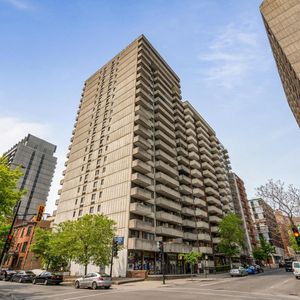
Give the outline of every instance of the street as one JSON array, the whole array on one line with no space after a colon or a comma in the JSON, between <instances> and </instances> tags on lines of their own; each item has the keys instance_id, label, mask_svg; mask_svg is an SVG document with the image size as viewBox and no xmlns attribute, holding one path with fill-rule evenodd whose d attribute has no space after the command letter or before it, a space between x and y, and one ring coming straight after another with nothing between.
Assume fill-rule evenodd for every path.
<instances>
[{"instance_id":1,"label":"street","mask_svg":"<svg viewBox=\"0 0 300 300\"><path fill-rule=\"evenodd\" d=\"M49 286L4 282L0 281L0 299L35 300L45 299L58 300L78 300L82 299L91 300L97 299L118 300L131 299L129 300L141 299L145 300L162 299L182 300L191 299L204 300L208 299L212 300L221 299L241 299L246 300L250 299L263 300L286 300L299 299L300 293L300 280L296 280L292 273L287 273L282 269L277 270L272 270L265 273L239 278L231 278L228 276L212 276L208 279L198 278L193 280L187 279L168 280L164 286L159 281L149 281L130 283L123 285L114 286L109 290L87 290L83 289L77 290L70 286Z\"/></svg>"}]
</instances>

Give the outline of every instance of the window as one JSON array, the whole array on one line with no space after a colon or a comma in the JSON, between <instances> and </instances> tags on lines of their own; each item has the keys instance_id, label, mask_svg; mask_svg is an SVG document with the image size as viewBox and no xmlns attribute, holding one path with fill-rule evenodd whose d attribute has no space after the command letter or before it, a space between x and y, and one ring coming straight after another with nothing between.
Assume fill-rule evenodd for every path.
<instances>
[{"instance_id":1,"label":"window","mask_svg":"<svg viewBox=\"0 0 300 300\"><path fill-rule=\"evenodd\" d=\"M76 198L75 203L76 206L78 202L78 198Z\"/></svg>"},{"instance_id":2,"label":"window","mask_svg":"<svg viewBox=\"0 0 300 300\"><path fill-rule=\"evenodd\" d=\"M84 197L82 197L80 201L80 204L83 204L84 202Z\"/></svg>"},{"instance_id":3,"label":"window","mask_svg":"<svg viewBox=\"0 0 300 300\"><path fill-rule=\"evenodd\" d=\"M104 183L104 179L101 180L101 185L105 184Z\"/></svg>"},{"instance_id":4,"label":"window","mask_svg":"<svg viewBox=\"0 0 300 300\"><path fill-rule=\"evenodd\" d=\"M102 190L99 194L99 198L103 197L102 196Z\"/></svg>"},{"instance_id":5,"label":"window","mask_svg":"<svg viewBox=\"0 0 300 300\"><path fill-rule=\"evenodd\" d=\"M25 252L27 248L28 242L24 242L22 246L21 252Z\"/></svg>"},{"instance_id":6,"label":"window","mask_svg":"<svg viewBox=\"0 0 300 300\"><path fill-rule=\"evenodd\" d=\"M107 158L107 156L104 157L104 162L106 162Z\"/></svg>"},{"instance_id":7,"label":"window","mask_svg":"<svg viewBox=\"0 0 300 300\"><path fill-rule=\"evenodd\" d=\"M93 186L93 188L96 188L98 183L98 181L94 181Z\"/></svg>"},{"instance_id":8,"label":"window","mask_svg":"<svg viewBox=\"0 0 300 300\"><path fill-rule=\"evenodd\" d=\"M106 139L106 141L109 141L109 136L107 136Z\"/></svg>"},{"instance_id":9,"label":"window","mask_svg":"<svg viewBox=\"0 0 300 300\"><path fill-rule=\"evenodd\" d=\"M79 210L78 216L81 216L82 214L82 210Z\"/></svg>"},{"instance_id":10,"label":"window","mask_svg":"<svg viewBox=\"0 0 300 300\"><path fill-rule=\"evenodd\" d=\"M24 230L26 229L23 228L21 234L21 236L22 238L24 234Z\"/></svg>"},{"instance_id":11,"label":"window","mask_svg":"<svg viewBox=\"0 0 300 300\"><path fill-rule=\"evenodd\" d=\"M92 201L96 199L96 194L94 194L96 193L92 194L91 199Z\"/></svg>"},{"instance_id":12,"label":"window","mask_svg":"<svg viewBox=\"0 0 300 300\"><path fill-rule=\"evenodd\" d=\"M102 206L98 205L97 210L97 212L100 212L101 207Z\"/></svg>"},{"instance_id":13,"label":"window","mask_svg":"<svg viewBox=\"0 0 300 300\"><path fill-rule=\"evenodd\" d=\"M86 191L86 187L88 186L84 185L82 191L85 192Z\"/></svg>"},{"instance_id":14,"label":"window","mask_svg":"<svg viewBox=\"0 0 300 300\"><path fill-rule=\"evenodd\" d=\"M90 210L89 211L91 215L94 211L94 207L90 207Z\"/></svg>"},{"instance_id":15,"label":"window","mask_svg":"<svg viewBox=\"0 0 300 300\"><path fill-rule=\"evenodd\" d=\"M98 176L99 174L99 170L96 170L95 172L95 176Z\"/></svg>"},{"instance_id":16,"label":"window","mask_svg":"<svg viewBox=\"0 0 300 300\"><path fill-rule=\"evenodd\" d=\"M26 235L29 236L30 236L32 230L32 226L29 226L27 230L27 231Z\"/></svg>"},{"instance_id":17,"label":"window","mask_svg":"<svg viewBox=\"0 0 300 300\"><path fill-rule=\"evenodd\" d=\"M78 187L77 192L78 194L80 191L80 187Z\"/></svg>"},{"instance_id":18,"label":"window","mask_svg":"<svg viewBox=\"0 0 300 300\"><path fill-rule=\"evenodd\" d=\"M103 173L105 173L106 169L106 167L103 167L102 172Z\"/></svg>"},{"instance_id":19,"label":"window","mask_svg":"<svg viewBox=\"0 0 300 300\"><path fill-rule=\"evenodd\" d=\"M80 176L79 181L80 183L82 180L82 176Z\"/></svg>"},{"instance_id":20,"label":"window","mask_svg":"<svg viewBox=\"0 0 300 300\"><path fill-rule=\"evenodd\" d=\"M108 144L105 148L106 152L108 149Z\"/></svg>"},{"instance_id":21,"label":"window","mask_svg":"<svg viewBox=\"0 0 300 300\"><path fill-rule=\"evenodd\" d=\"M73 212L73 217L77 216L76 215L76 211Z\"/></svg>"}]
</instances>

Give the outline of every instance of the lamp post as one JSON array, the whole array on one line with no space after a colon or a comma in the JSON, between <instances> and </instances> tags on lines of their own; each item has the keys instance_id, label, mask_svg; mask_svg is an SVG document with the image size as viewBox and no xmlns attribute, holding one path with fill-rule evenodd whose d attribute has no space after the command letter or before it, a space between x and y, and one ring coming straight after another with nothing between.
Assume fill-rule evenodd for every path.
<instances>
[{"instance_id":1,"label":"lamp post","mask_svg":"<svg viewBox=\"0 0 300 300\"><path fill-rule=\"evenodd\" d=\"M207 270L207 265L208 255L205 255L205 262L204 267L205 273L205 277L206 279L208 275Z\"/></svg>"}]
</instances>

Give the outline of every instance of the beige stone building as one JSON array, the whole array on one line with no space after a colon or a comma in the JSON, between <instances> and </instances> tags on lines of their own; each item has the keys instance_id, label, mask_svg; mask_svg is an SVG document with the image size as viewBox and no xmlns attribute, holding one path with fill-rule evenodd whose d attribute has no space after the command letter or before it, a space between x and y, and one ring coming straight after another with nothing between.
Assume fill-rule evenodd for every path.
<instances>
[{"instance_id":1,"label":"beige stone building","mask_svg":"<svg viewBox=\"0 0 300 300\"><path fill-rule=\"evenodd\" d=\"M300 1L296 0L264 0L260 7L266 29L273 53L288 102L299 126L300 126Z\"/></svg>"},{"instance_id":2,"label":"beige stone building","mask_svg":"<svg viewBox=\"0 0 300 300\"><path fill-rule=\"evenodd\" d=\"M218 225L225 213L232 209L232 201L228 177L229 155L216 136L214 131L193 107L190 103L181 99L180 82L179 78L143 35L133 42L94 74L85 82L71 141L59 197L55 223L76 219L85 214L103 213L117 222L117 236L124 237L124 248L114 262L113 271L114 276L125 276L128 271L145 269L152 273L160 272L161 266L156 240L164 241L166 268L167 273L181 273L185 271L179 254L193 250L202 252L208 256L209 266L213 268L218 241ZM72 273L82 273L80 266L72 265Z\"/></svg>"}]
</instances>

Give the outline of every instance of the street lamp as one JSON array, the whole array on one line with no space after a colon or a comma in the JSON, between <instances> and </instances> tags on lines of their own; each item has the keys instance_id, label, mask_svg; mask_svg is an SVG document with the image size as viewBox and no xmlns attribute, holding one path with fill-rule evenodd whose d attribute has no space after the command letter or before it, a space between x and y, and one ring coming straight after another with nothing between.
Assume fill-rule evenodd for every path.
<instances>
[{"instance_id":1,"label":"street lamp","mask_svg":"<svg viewBox=\"0 0 300 300\"><path fill-rule=\"evenodd\" d=\"M204 267L205 277L206 279L208 275L207 271L207 267L208 255L205 255L205 262Z\"/></svg>"}]
</instances>

